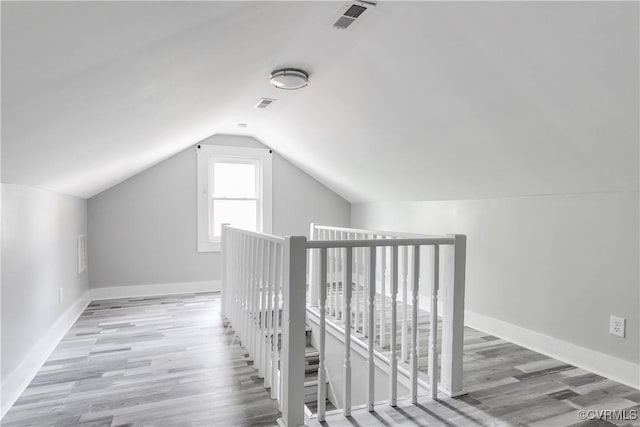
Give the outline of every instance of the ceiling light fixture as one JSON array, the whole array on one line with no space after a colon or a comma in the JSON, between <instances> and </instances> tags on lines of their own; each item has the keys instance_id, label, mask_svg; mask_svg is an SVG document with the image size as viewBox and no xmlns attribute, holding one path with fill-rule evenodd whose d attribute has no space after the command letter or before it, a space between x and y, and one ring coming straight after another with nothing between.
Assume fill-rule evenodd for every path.
<instances>
[{"instance_id":1,"label":"ceiling light fixture","mask_svg":"<svg viewBox=\"0 0 640 427\"><path fill-rule=\"evenodd\" d=\"M302 88L308 85L309 79L307 72L297 69L281 69L272 72L269 78L270 83L277 88L288 90L294 90Z\"/></svg>"},{"instance_id":2,"label":"ceiling light fixture","mask_svg":"<svg viewBox=\"0 0 640 427\"><path fill-rule=\"evenodd\" d=\"M241 128L247 128L248 126L248 124L246 123L238 123L237 126Z\"/></svg>"}]
</instances>

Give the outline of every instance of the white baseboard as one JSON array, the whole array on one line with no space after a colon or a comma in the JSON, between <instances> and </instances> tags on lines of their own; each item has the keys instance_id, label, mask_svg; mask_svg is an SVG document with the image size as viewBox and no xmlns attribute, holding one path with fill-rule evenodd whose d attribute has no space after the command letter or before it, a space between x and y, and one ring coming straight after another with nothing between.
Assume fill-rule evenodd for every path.
<instances>
[{"instance_id":1,"label":"white baseboard","mask_svg":"<svg viewBox=\"0 0 640 427\"><path fill-rule=\"evenodd\" d=\"M83 295L74 302L49 329L31 349L24 359L22 363L11 372L7 377L3 379L1 387L0 418L1 419L24 391L54 350L58 344L82 313L90 302L89 291L86 291Z\"/></svg>"},{"instance_id":2,"label":"white baseboard","mask_svg":"<svg viewBox=\"0 0 640 427\"><path fill-rule=\"evenodd\" d=\"M89 304L93 300L145 296L170 295L175 294L219 291L221 288L219 280L210 281L171 283L143 285L106 287L89 289L77 301L72 304L41 338L26 356L22 363L2 381L0 392L0 420L24 391L54 350L58 344Z\"/></svg>"},{"instance_id":3,"label":"white baseboard","mask_svg":"<svg viewBox=\"0 0 640 427\"><path fill-rule=\"evenodd\" d=\"M640 389L640 365L612 356L567 342L563 340L526 329L504 321L466 310L465 315L465 324L471 327L509 341L567 363L589 371L637 389Z\"/></svg>"},{"instance_id":4,"label":"white baseboard","mask_svg":"<svg viewBox=\"0 0 640 427\"><path fill-rule=\"evenodd\" d=\"M208 292L221 290L220 280L212 280L208 281L184 282L140 285L100 287L90 289L90 296L92 300L98 300L120 298L138 297L189 293Z\"/></svg>"}]
</instances>

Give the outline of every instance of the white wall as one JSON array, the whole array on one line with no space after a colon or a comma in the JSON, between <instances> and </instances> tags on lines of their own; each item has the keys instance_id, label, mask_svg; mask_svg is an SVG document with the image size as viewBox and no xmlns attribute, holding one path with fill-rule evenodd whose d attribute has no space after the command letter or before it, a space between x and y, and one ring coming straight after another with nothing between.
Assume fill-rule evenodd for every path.
<instances>
[{"instance_id":1,"label":"white wall","mask_svg":"<svg viewBox=\"0 0 640 427\"><path fill-rule=\"evenodd\" d=\"M341 327L334 327L329 323L326 328L325 357L325 365L329 381L327 395L332 403L339 408L344 407L344 382L345 378L344 371L344 358L345 354L344 331ZM368 391L368 350L364 343L361 343L357 340L352 340L351 349L351 373L352 383L351 402L353 407L366 404ZM374 402L384 401L388 399L390 382L389 371L389 362L388 357L384 360L376 355L374 359L375 372L374 387ZM319 323L319 315L316 310L311 314L307 311L308 325L312 330L312 343L315 348L319 348L318 338L320 334ZM409 386L409 377L399 372L397 384L397 393L398 399L408 399L410 391ZM419 385L419 394L424 394L428 391Z\"/></svg>"},{"instance_id":2,"label":"white wall","mask_svg":"<svg viewBox=\"0 0 640 427\"><path fill-rule=\"evenodd\" d=\"M90 284L91 288L182 282L206 281L219 279L219 253L197 253L196 248L196 147L191 147L163 162L88 200ZM308 235L310 221L340 225L349 225L350 207L348 202L290 163L275 152L273 158L273 232L278 235ZM257 140L247 137L218 135L201 142L227 145L262 146Z\"/></svg>"},{"instance_id":3,"label":"white wall","mask_svg":"<svg viewBox=\"0 0 640 427\"><path fill-rule=\"evenodd\" d=\"M61 337L58 329L66 331L65 327L56 329L62 319L72 310L71 317L81 308L88 289L88 275L86 270L79 275L77 269L77 235L86 232L87 218L87 202L83 199L19 185L2 184L2 265L1 340L2 407L3 413L10 402L30 378L52 349L51 344ZM60 287L63 291L63 301L59 304L58 295Z\"/></svg>"},{"instance_id":4,"label":"white wall","mask_svg":"<svg viewBox=\"0 0 640 427\"><path fill-rule=\"evenodd\" d=\"M640 283L638 263L639 256L638 193L634 192L584 194L455 201L381 202L352 205L352 226L365 228L438 234L459 233L468 235L466 307L469 311L636 364L640 358L639 341ZM627 318L627 338L621 339L608 334L610 313ZM632 382L638 384L637 373Z\"/></svg>"}]
</instances>

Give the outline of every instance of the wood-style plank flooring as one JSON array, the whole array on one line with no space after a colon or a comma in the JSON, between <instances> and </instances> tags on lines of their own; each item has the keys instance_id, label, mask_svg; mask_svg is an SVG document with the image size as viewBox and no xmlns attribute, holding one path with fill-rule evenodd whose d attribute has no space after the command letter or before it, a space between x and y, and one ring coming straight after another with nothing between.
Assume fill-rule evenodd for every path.
<instances>
[{"instance_id":1,"label":"wood-style plank flooring","mask_svg":"<svg viewBox=\"0 0 640 427\"><path fill-rule=\"evenodd\" d=\"M623 419L611 421L600 420L582 421L578 416L578 410L626 410L627 417L631 419L634 409L640 417L640 391L466 326L464 332L464 366L463 387L469 394L456 398L448 398L441 392L437 401L426 397L427 391L423 390L418 406L410 405L406 400L393 409L387 404L377 404L375 413L368 413L365 409L353 411L353 418L347 419L337 412L328 417L325 426L389 426L393 425L414 426L526 426L549 427L590 425L597 426L640 426L640 420ZM427 382L427 350L430 327L428 313L420 309L418 322L420 375ZM390 299L378 297L376 304L376 318L380 319L380 307L383 302L387 308L386 343L390 342ZM376 328L376 350L387 356L391 353L388 344L383 348L379 346L380 329ZM438 348L442 334L442 319L438 320ZM400 323L398 321L398 335L397 354L400 359ZM354 337L366 340L360 332L355 332ZM385 400L387 396L376 396L376 401ZM312 419L309 426L318 426L318 422ZM410 365L400 362L408 371ZM352 324L356 323L352 308ZM342 325L342 321L332 319L335 323Z\"/></svg>"},{"instance_id":2,"label":"wood-style plank flooring","mask_svg":"<svg viewBox=\"0 0 640 427\"><path fill-rule=\"evenodd\" d=\"M92 303L63 340L27 389L2 421L3 426L249 426L274 425L280 415L275 401L271 400L242 348L237 343L219 315L219 296L214 293L165 297L120 299ZM578 409L640 410L640 391L631 388L470 328L465 328L464 385L469 394L459 398L448 398L440 394L438 401L422 396L417 406L401 401L396 409L380 403L374 413L354 409L352 418L344 418L340 412L328 415L326 426L508 426L525 425L549 427L556 426L638 426L638 421L623 420L582 422L578 417ZM421 312L420 335L427 338L429 325ZM308 425L318 426L317 420L310 419Z\"/></svg>"},{"instance_id":3,"label":"wood-style plank flooring","mask_svg":"<svg viewBox=\"0 0 640 427\"><path fill-rule=\"evenodd\" d=\"M177 296L121 299L92 302L81 316L19 399L2 420L4 426L272 426L280 416L276 402L271 399L244 351L234 340L234 334L223 322L219 314L220 297L215 294L191 294Z\"/></svg>"}]
</instances>

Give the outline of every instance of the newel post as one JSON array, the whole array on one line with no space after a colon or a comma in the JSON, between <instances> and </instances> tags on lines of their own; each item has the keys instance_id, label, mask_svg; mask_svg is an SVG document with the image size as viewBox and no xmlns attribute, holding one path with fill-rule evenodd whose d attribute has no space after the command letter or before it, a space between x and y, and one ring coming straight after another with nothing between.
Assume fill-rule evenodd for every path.
<instances>
[{"instance_id":1,"label":"newel post","mask_svg":"<svg viewBox=\"0 0 640 427\"><path fill-rule=\"evenodd\" d=\"M465 286L466 252L466 235L447 235L455 240L453 248L447 247L452 265L447 268L447 273L444 277L441 297L443 309L441 381L440 387L443 392L452 397L463 395L467 393L462 389L463 371L464 312Z\"/></svg>"},{"instance_id":2,"label":"newel post","mask_svg":"<svg viewBox=\"0 0 640 427\"><path fill-rule=\"evenodd\" d=\"M283 389L282 416L284 424L288 427L304 426L304 376L305 353L306 295L307 238L299 236L291 237L285 237L284 252L284 277L283 292L284 306L282 324L282 346L281 357L282 361Z\"/></svg>"},{"instance_id":3,"label":"newel post","mask_svg":"<svg viewBox=\"0 0 640 427\"><path fill-rule=\"evenodd\" d=\"M310 307L318 307L319 303L319 279L318 275L319 269L319 250L309 250L309 275L310 303ZM318 240L318 234L315 223L311 223L310 225L309 240Z\"/></svg>"}]
</instances>

